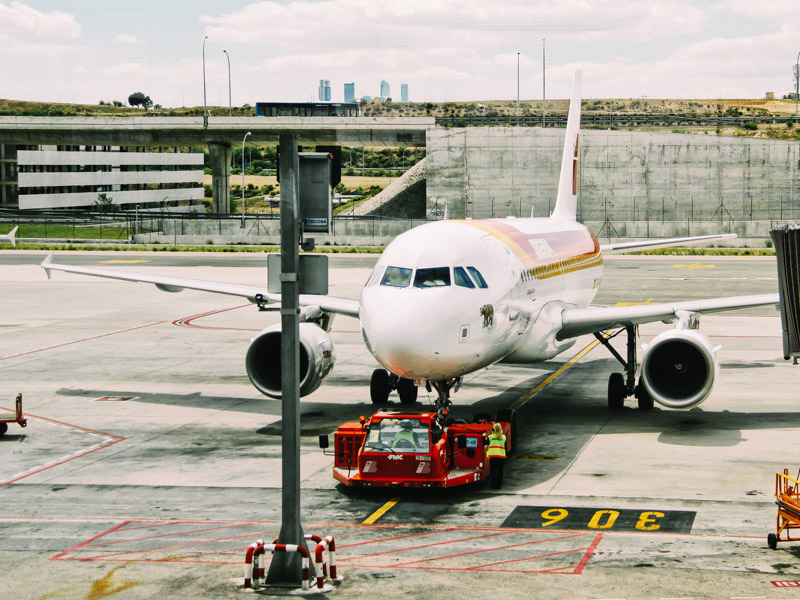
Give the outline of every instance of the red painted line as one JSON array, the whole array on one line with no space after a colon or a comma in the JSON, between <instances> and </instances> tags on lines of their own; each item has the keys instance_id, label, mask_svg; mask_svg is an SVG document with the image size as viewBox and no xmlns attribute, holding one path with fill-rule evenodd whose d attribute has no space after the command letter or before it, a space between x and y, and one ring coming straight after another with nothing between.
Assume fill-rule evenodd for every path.
<instances>
[{"instance_id":1,"label":"red painted line","mask_svg":"<svg viewBox=\"0 0 800 600\"><path fill-rule=\"evenodd\" d=\"M345 545L337 544L337 549L340 550L346 548L350 548L365 545L410 538L419 537L430 535L437 533L452 531L456 531L458 529L451 526L451 528L436 530L427 532L394 537L377 540L371 540ZM380 527L377 527L373 530L380 530ZM336 560L347 560L346 558L338 559Z\"/></svg>"},{"instance_id":2,"label":"red painted line","mask_svg":"<svg viewBox=\"0 0 800 600\"><path fill-rule=\"evenodd\" d=\"M202 329L215 330L240 331L261 331L257 329L207 326L193 324L193 321L199 319L219 314L230 311L252 306L249 302L248 304L222 309L212 311L178 319L172 322L173 325Z\"/></svg>"},{"instance_id":3,"label":"red painted line","mask_svg":"<svg viewBox=\"0 0 800 600\"><path fill-rule=\"evenodd\" d=\"M16 478L0 483L0 488L45 471L88 455L126 440L126 438L113 434L103 432L35 415L29 413L25 413L26 418L35 418L91 433L116 439L112 441L69 457L63 460L23 474ZM3 410L14 412L10 409L0 407Z\"/></svg>"},{"instance_id":4,"label":"red painted line","mask_svg":"<svg viewBox=\"0 0 800 600\"><path fill-rule=\"evenodd\" d=\"M129 538L107 542L103 542L96 544L91 544L92 549L102 546L141 541L170 537L181 535L186 535L211 531L216 531L225 529L238 528L243 527L248 525L245 524L241 525L228 525L224 526L193 530L182 531L150 536ZM130 529L125 529L124 531L130 531L134 528Z\"/></svg>"},{"instance_id":5,"label":"red painted line","mask_svg":"<svg viewBox=\"0 0 800 600\"><path fill-rule=\"evenodd\" d=\"M596 533L595 539L589 547L587 554L586 554L576 570L576 574L581 574L584 568L593 554L603 537L603 533Z\"/></svg>"},{"instance_id":6,"label":"red painted line","mask_svg":"<svg viewBox=\"0 0 800 600\"><path fill-rule=\"evenodd\" d=\"M457 539L410 547L390 550L382 552L370 553L370 557L414 550L463 542L516 533L516 531L511 530L464 538ZM422 560L413 562L425 562L428 560L439 560L446 557ZM343 559L337 559L340 563L347 559ZM399 563L402 564L415 564L413 563ZM341 547L337 543L337 549ZM464 554L473 554L471 552ZM485 550L475 551L482 552Z\"/></svg>"},{"instance_id":7,"label":"red painted line","mask_svg":"<svg viewBox=\"0 0 800 600\"><path fill-rule=\"evenodd\" d=\"M463 570L470 571L477 571L481 570L492 571L499 571L496 569L490 569L490 567L519 562L530 561L540 559L566 555L581 552L585 552L589 550L589 548L585 547L539 555L532 556L491 563L474 567L468 567ZM558 569L562 569L565 567L561 567Z\"/></svg>"},{"instance_id":8,"label":"red painted line","mask_svg":"<svg viewBox=\"0 0 800 600\"><path fill-rule=\"evenodd\" d=\"M124 521L119 524L104 532L103 532L76 546L49 559L50 560L60 560L64 556L70 553L78 550L87 545L92 543L93 541L102 537L110 534L126 525L129 521Z\"/></svg>"},{"instance_id":9,"label":"red painted line","mask_svg":"<svg viewBox=\"0 0 800 600\"><path fill-rule=\"evenodd\" d=\"M128 332L165 323L167 321L159 321L129 328L101 334L94 336L71 341L55 345L24 352L8 356L0 357L0 361L19 357L54 349L65 347L71 345L94 340L109 336Z\"/></svg>"},{"instance_id":10,"label":"red painted line","mask_svg":"<svg viewBox=\"0 0 800 600\"><path fill-rule=\"evenodd\" d=\"M160 522L158 521L147 522L150 524L133 527L127 527L123 530L127 532L142 529L151 529L155 527L166 527L178 525L187 525L223 523L228 523L230 527L251 526L269 524L278 524L278 522L251 521L247 522L235 521L215 521L211 522L202 520L183 520L179 521ZM136 521L129 521L130 524Z\"/></svg>"},{"instance_id":11,"label":"red painted line","mask_svg":"<svg viewBox=\"0 0 800 600\"><path fill-rule=\"evenodd\" d=\"M454 558L459 558L482 553L498 551L541 543L553 542L561 540L584 536L586 534L575 534L553 538L549 538L540 540L536 540L505 546L500 546L489 548L484 548L468 552L420 560L409 562L399 563L399 565L405 566L438 560L442 560ZM501 533L505 535L518 532L512 531ZM408 548L407 550L421 548L425 546ZM576 550L571 550L567 552L572 552Z\"/></svg>"},{"instance_id":12,"label":"red painted line","mask_svg":"<svg viewBox=\"0 0 800 600\"><path fill-rule=\"evenodd\" d=\"M150 553L161 550L169 550L182 547L229 541L238 539L265 536L277 536L280 531L262 531L259 532L210 540L198 541L194 541L178 544L157 547L153 547L142 550L132 550L88 557L72 558L62 558L59 560L80 561L104 560L108 557L122 556L124 555ZM164 559L153 559L153 562L162 562ZM242 546L241 551L244 552L246 548ZM96 543L92 548L98 546Z\"/></svg>"}]
</instances>

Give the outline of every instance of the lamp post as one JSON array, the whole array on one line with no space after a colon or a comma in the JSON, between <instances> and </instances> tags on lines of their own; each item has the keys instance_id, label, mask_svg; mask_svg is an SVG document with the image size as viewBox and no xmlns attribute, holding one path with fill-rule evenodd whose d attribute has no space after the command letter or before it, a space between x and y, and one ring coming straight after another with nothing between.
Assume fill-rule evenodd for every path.
<instances>
[{"instance_id":1,"label":"lamp post","mask_svg":"<svg viewBox=\"0 0 800 600\"><path fill-rule=\"evenodd\" d=\"M796 105L796 120L798 117L798 92L800 92L800 53L799 51L795 67L796 95L795 93Z\"/></svg>"},{"instance_id":2,"label":"lamp post","mask_svg":"<svg viewBox=\"0 0 800 600\"><path fill-rule=\"evenodd\" d=\"M520 54L521 53L517 52L517 108L517 117L520 118Z\"/></svg>"},{"instance_id":3,"label":"lamp post","mask_svg":"<svg viewBox=\"0 0 800 600\"><path fill-rule=\"evenodd\" d=\"M245 227L245 154L244 154L246 138L252 133L248 131L244 136L242 144L242 212L241 223L240 227L243 228Z\"/></svg>"},{"instance_id":4,"label":"lamp post","mask_svg":"<svg viewBox=\"0 0 800 600\"><path fill-rule=\"evenodd\" d=\"M226 49L222 51L226 54L228 66L229 84L229 116L233 117L232 116L232 107L231 84L231 76L230 59Z\"/></svg>"},{"instance_id":5,"label":"lamp post","mask_svg":"<svg viewBox=\"0 0 800 600\"><path fill-rule=\"evenodd\" d=\"M546 80L545 76L546 72L546 56L545 52L546 46L545 42L546 42L545 38L542 39L543 45L543 50L542 54L543 60L543 73L542 78L543 88L542 97L543 95L542 106L542 126L545 127L546 125Z\"/></svg>"},{"instance_id":6,"label":"lamp post","mask_svg":"<svg viewBox=\"0 0 800 600\"><path fill-rule=\"evenodd\" d=\"M205 42L209 36L204 36L202 56L203 58L202 65L203 63L203 87L204 109L204 127L207 128L208 126L208 116L206 94L206 82L205 59Z\"/></svg>"}]
</instances>

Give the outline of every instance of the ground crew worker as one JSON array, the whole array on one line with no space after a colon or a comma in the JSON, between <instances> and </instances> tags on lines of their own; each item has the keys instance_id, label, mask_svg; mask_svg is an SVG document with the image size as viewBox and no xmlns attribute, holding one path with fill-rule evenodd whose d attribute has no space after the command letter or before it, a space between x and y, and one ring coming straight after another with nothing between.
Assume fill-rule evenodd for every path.
<instances>
[{"instance_id":1,"label":"ground crew worker","mask_svg":"<svg viewBox=\"0 0 800 600\"><path fill-rule=\"evenodd\" d=\"M395 436L392 444L396 449L407 448L415 448L417 446L413 431L413 425L411 421L407 420L400 421L400 431ZM398 443L405 440L406 444L400 444Z\"/></svg>"},{"instance_id":2,"label":"ground crew worker","mask_svg":"<svg viewBox=\"0 0 800 600\"><path fill-rule=\"evenodd\" d=\"M506 457L506 437L503 433L500 423L494 423L492 430L488 437L488 447L486 456L490 463L491 488L498 489L502 486L504 464Z\"/></svg>"}]
</instances>

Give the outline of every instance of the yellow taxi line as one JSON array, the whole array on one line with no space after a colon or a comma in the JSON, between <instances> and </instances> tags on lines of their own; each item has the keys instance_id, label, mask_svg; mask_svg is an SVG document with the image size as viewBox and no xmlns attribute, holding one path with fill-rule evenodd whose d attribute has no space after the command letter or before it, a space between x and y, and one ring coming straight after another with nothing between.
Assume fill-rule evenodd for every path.
<instances>
[{"instance_id":1,"label":"yellow taxi line","mask_svg":"<svg viewBox=\"0 0 800 600\"><path fill-rule=\"evenodd\" d=\"M393 498L387 502L380 508L371 515L365 520L364 519L363 524L372 524L395 505L399 502L400 498L396 497L397 498Z\"/></svg>"}]
</instances>

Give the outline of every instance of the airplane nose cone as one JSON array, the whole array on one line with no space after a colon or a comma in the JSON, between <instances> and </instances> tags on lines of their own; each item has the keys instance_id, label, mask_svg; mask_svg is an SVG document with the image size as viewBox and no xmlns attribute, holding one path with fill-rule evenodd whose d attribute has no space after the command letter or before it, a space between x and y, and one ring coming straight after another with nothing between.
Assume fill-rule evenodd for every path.
<instances>
[{"instance_id":1,"label":"airplane nose cone","mask_svg":"<svg viewBox=\"0 0 800 600\"><path fill-rule=\"evenodd\" d=\"M362 325L365 339L374 356L384 367L404 377L416 379L436 379L452 377L453 363L452 350L449 343L457 340L457 327L448 323L447 315L453 311L436 305L435 299L431 297L424 298L425 302L421 303L410 295L399 300L400 304L383 303L362 313Z\"/></svg>"}]
</instances>

